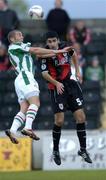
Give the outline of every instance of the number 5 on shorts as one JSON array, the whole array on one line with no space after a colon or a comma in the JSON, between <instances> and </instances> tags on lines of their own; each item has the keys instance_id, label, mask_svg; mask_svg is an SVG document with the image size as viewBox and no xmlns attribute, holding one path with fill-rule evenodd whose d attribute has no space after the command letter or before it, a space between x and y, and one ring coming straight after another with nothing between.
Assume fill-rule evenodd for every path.
<instances>
[{"instance_id":1,"label":"number 5 on shorts","mask_svg":"<svg viewBox=\"0 0 106 180\"><path fill-rule=\"evenodd\" d=\"M76 100L76 101L79 106L83 105L82 104L82 103L78 97Z\"/></svg>"}]
</instances>

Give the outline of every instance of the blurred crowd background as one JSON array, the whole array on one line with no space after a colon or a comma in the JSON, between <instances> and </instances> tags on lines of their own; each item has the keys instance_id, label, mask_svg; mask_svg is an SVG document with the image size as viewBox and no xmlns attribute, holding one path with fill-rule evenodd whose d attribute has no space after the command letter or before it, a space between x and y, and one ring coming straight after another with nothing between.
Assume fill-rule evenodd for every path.
<instances>
[{"instance_id":1,"label":"blurred crowd background","mask_svg":"<svg viewBox=\"0 0 106 180\"><path fill-rule=\"evenodd\" d=\"M45 45L44 38L43 34L49 30L55 30L59 35L61 41L67 41L72 44L77 53L81 72L82 73L83 81L82 85L84 98L85 102L85 110L87 117L87 125L88 129L106 128L106 11L104 11L104 6L106 9L106 1L94 1L100 3L102 7L96 9L96 5L93 0L92 1L92 6L90 7L95 7L93 10L88 8L88 12L85 12L85 8L81 7L85 14L85 17L83 13L80 15L78 10L78 6L71 6L72 1L68 2L68 8L65 8L66 1L58 0L51 0L53 1L48 0L48 6L46 11L47 4L43 0L39 2L26 0L0 0L0 130L6 129L10 127L12 120L14 116L18 111L18 106L16 94L15 94L13 81L15 77L14 71L9 61L8 52L7 51L9 43L7 39L7 35L11 30L15 29L19 29L23 32L25 37L24 42L31 42L33 46L37 46L44 47ZM43 130L47 130L52 128L53 122L53 116L49 97L47 89L46 84L42 78L39 67L39 62L35 61L35 75L40 87L41 93L40 97L41 99L41 105L36 122L37 123L33 125L35 129ZM46 14L43 20L33 20L29 19L28 14L28 9L31 5L39 3L44 7L44 14ZM67 112L65 121L63 129L74 129L75 125L73 117L69 112ZM86 16L86 14L92 14L92 17L85 18ZM78 16L74 16L76 15L71 12L78 12ZM74 68L72 64L72 71L74 77ZM87 9L87 4L83 3ZM90 11L93 12L94 10L94 16ZM78 0L75 2L80 4ZM84 1L87 3L88 1Z\"/></svg>"}]
</instances>

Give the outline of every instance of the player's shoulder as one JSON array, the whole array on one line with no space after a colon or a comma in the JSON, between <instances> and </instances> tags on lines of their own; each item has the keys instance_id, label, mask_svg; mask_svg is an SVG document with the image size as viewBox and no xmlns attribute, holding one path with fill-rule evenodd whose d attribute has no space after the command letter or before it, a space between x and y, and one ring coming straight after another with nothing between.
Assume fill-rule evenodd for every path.
<instances>
[{"instance_id":1,"label":"player's shoulder","mask_svg":"<svg viewBox=\"0 0 106 180\"><path fill-rule=\"evenodd\" d=\"M20 49L26 50L26 49L31 47L31 43L27 42L29 43L23 43L20 45Z\"/></svg>"},{"instance_id":2,"label":"player's shoulder","mask_svg":"<svg viewBox=\"0 0 106 180\"><path fill-rule=\"evenodd\" d=\"M63 48L67 47L67 43L65 41L61 41L60 43L59 41L59 49L63 49Z\"/></svg>"},{"instance_id":3,"label":"player's shoulder","mask_svg":"<svg viewBox=\"0 0 106 180\"><path fill-rule=\"evenodd\" d=\"M8 53L12 53L13 55L14 51L18 51L16 50L21 49L21 46L18 44L11 44L10 46L9 44Z\"/></svg>"},{"instance_id":4,"label":"player's shoulder","mask_svg":"<svg viewBox=\"0 0 106 180\"><path fill-rule=\"evenodd\" d=\"M59 44L59 49L62 49L69 46L72 46L72 49L69 53L69 54L71 57L74 53L74 49L72 45L72 43L65 41L61 42Z\"/></svg>"},{"instance_id":5,"label":"player's shoulder","mask_svg":"<svg viewBox=\"0 0 106 180\"><path fill-rule=\"evenodd\" d=\"M8 48L8 50L12 50L13 48L13 50L17 48L18 45L16 44L10 44Z\"/></svg>"},{"instance_id":6,"label":"player's shoulder","mask_svg":"<svg viewBox=\"0 0 106 180\"><path fill-rule=\"evenodd\" d=\"M26 46L30 47L31 45L31 43L29 42L25 43L21 43L21 46Z\"/></svg>"},{"instance_id":7,"label":"player's shoulder","mask_svg":"<svg viewBox=\"0 0 106 180\"><path fill-rule=\"evenodd\" d=\"M65 41L61 41L59 44L59 48L61 49L69 46L72 46L72 43Z\"/></svg>"}]
</instances>

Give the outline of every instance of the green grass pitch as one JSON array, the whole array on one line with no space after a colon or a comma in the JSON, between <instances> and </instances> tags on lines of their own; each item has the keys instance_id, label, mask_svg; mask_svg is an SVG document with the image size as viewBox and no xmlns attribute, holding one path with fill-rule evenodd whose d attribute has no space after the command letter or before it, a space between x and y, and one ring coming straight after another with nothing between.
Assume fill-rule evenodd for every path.
<instances>
[{"instance_id":1,"label":"green grass pitch","mask_svg":"<svg viewBox=\"0 0 106 180\"><path fill-rule=\"evenodd\" d=\"M80 171L81 170L77 171L73 171L69 170L71 171L39 171L23 172L16 172L10 173L4 172L0 172L0 180L106 180L106 170L91 170L93 171L88 170Z\"/></svg>"}]
</instances>

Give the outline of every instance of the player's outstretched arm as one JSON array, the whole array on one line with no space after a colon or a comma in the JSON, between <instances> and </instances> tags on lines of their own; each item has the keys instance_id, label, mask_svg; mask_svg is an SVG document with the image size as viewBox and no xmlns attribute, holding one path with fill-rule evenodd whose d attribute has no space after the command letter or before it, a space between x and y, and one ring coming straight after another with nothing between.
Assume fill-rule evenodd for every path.
<instances>
[{"instance_id":1,"label":"player's outstretched arm","mask_svg":"<svg viewBox=\"0 0 106 180\"><path fill-rule=\"evenodd\" d=\"M55 54L53 53L49 54L43 55L35 55L39 58L49 58L55 56ZM39 60L39 59L38 58L38 60Z\"/></svg>"},{"instance_id":2,"label":"player's outstretched arm","mask_svg":"<svg viewBox=\"0 0 106 180\"><path fill-rule=\"evenodd\" d=\"M46 48L35 47L31 47L30 50L29 50L31 54L36 54L34 55L40 56L50 54L55 54L53 50L45 49Z\"/></svg>"},{"instance_id":3,"label":"player's outstretched arm","mask_svg":"<svg viewBox=\"0 0 106 180\"><path fill-rule=\"evenodd\" d=\"M68 52L64 49L58 50L52 50L38 47L31 47L29 51L31 54L36 54L34 55L40 56L49 54L50 56L50 54L54 56L55 55L61 53L63 53Z\"/></svg>"}]
</instances>

